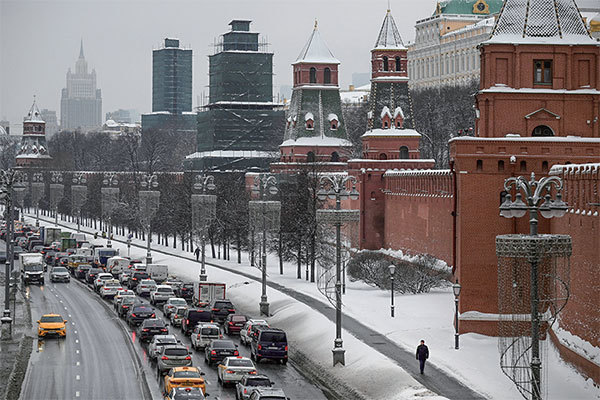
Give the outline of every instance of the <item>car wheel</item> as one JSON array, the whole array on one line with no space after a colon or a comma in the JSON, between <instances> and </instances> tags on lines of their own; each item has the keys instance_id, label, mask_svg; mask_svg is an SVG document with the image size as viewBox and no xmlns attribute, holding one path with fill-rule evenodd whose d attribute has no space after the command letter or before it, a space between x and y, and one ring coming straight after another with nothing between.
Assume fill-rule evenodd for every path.
<instances>
[{"instance_id":1,"label":"car wheel","mask_svg":"<svg viewBox=\"0 0 600 400\"><path fill-rule=\"evenodd\" d=\"M217 375L218 383L222 386L224 386L224 383L219 374Z\"/></svg>"},{"instance_id":2,"label":"car wheel","mask_svg":"<svg viewBox=\"0 0 600 400\"><path fill-rule=\"evenodd\" d=\"M284 366L285 364L286 366L288 359L282 359L281 362Z\"/></svg>"},{"instance_id":3,"label":"car wheel","mask_svg":"<svg viewBox=\"0 0 600 400\"><path fill-rule=\"evenodd\" d=\"M255 359L257 364L261 362L260 361L262 360L262 357L257 355L255 355Z\"/></svg>"}]
</instances>

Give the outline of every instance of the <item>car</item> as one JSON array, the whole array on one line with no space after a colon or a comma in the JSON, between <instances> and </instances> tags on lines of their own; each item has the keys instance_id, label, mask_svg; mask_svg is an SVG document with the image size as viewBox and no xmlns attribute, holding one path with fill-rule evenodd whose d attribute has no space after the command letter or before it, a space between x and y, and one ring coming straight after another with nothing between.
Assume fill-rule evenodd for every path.
<instances>
[{"instance_id":1,"label":"car","mask_svg":"<svg viewBox=\"0 0 600 400\"><path fill-rule=\"evenodd\" d=\"M112 275L113 274L102 272L97 274L96 278L94 281L93 286L94 284L94 289L96 292L100 292L100 290L104 284L105 281L112 280L114 279Z\"/></svg>"},{"instance_id":2,"label":"car","mask_svg":"<svg viewBox=\"0 0 600 400\"><path fill-rule=\"evenodd\" d=\"M123 289L121 284L118 280L114 279L108 279L103 281L103 283L99 290L100 296L105 299L112 298L116 295L118 291Z\"/></svg>"},{"instance_id":3,"label":"car","mask_svg":"<svg viewBox=\"0 0 600 400\"><path fill-rule=\"evenodd\" d=\"M139 282L139 283L136 288L136 292L139 296L143 297L146 296L150 296L150 293L155 290L157 286L155 281L151 279L144 279Z\"/></svg>"},{"instance_id":4,"label":"car","mask_svg":"<svg viewBox=\"0 0 600 400\"><path fill-rule=\"evenodd\" d=\"M14 260L18 260L21 253L24 253L24 249L20 246L13 246L13 256Z\"/></svg>"},{"instance_id":5,"label":"car","mask_svg":"<svg viewBox=\"0 0 600 400\"><path fill-rule=\"evenodd\" d=\"M133 272L131 269L124 269L119 276L119 279L122 284L127 285L128 281L131 276Z\"/></svg>"},{"instance_id":6,"label":"car","mask_svg":"<svg viewBox=\"0 0 600 400\"><path fill-rule=\"evenodd\" d=\"M176 292L178 288L182 286L183 284L183 282L178 280L173 277L171 277L164 281L163 284L166 285L171 286L171 287L175 293Z\"/></svg>"},{"instance_id":7,"label":"car","mask_svg":"<svg viewBox=\"0 0 600 400\"><path fill-rule=\"evenodd\" d=\"M235 343L231 340L220 339L218 340L212 340L205 348L205 360L209 366L216 362L220 362L225 358L229 356L238 356L239 352Z\"/></svg>"},{"instance_id":8,"label":"car","mask_svg":"<svg viewBox=\"0 0 600 400\"><path fill-rule=\"evenodd\" d=\"M163 306L163 313L164 313L166 317L170 317L170 314L175 311L178 307L186 307L187 303L185 299L176 297L172 297L167 300Z\"/></svg>"},{"instance_id":9,"label":"car","mask_svg":"<svg viewBox=\"0 0 600 400\"><path fill-rule=\"evenodd\" d=\"M235 312L235 308L233 304L230 300L226 299L214 299L209 303L208 307L211 311L214 322L215 321L221 322L225 320L228 315Z\"/></svg>"},{"instance_id":10,"label":"car","mask_svg":"<svg viewBox=\"0 0 600 400\"><path fill-rule=\"evenodd\" d=\"M45 264L50 265L52 265L53 258L56 252L53 250L49 250L44 253L41 253L45 256L44 257Z\"/></svg>"},{"instance_id":11,"label":"car","mask_svg":"<svg viewBox=\"0 0 600 400\"><path fill-rule=\"evenodd\" d=\"M72 255L76 253L76 249L74 248L68 248L66 251L66 252L68 255Z\"/></svg>"},{"instance_id":12,"label":"car","mask_svg":"<svg viewBox=\"0 0 600 400\"><path fill-rule=\"evenodd\" d=\"M127 282L129 289L135 289L140 281L149 278L149 274L146 271L134 270Z\"/></svg>"},{"instance_id":13,"label":"car","mask_svg":"<svg viewBox=\"0 0 600 400\"><path fill-rule=\"evenodd\" d=\"M60 259L58 265L63 267L68 268L69 260L69 258L68 257L64 257Z\"/></svg>"},{"instance_id":14,"label":"car","mask_svg":"<svg viewBox=\"0 0 600 400\"><path fill-rule=\"evenodd\" d=\"M154 290L150 292L150 304L156 305L160 303L164 303L171 298L176 297L171 286L165 285L157 285Z\"/></svg>"},{"instance_id":15,"label":"car","mask_svg":"<svg viewBox=\"0 0 600 400\"><path fill-rule=\"evenodd\" d=\"M121 300L120 300L116 310L119 317L126 317L128 313L129 309L137 305L142 305L141 301L134 296L123 296Z\"/></svg>"},{"instance_id":16,"label":"car","mask_svg":"<svg viewBox=\"0 0 600 400\"><path fill-rule=\"evenodd\" d=\"M115 303L123 296L135 296L135 293L132 291L128 289L121 288L121 290L118 290L116 294L113 298L113 303Z\"/></svg>"},{"instance_id":17,"label":"car","mask_svg":"<svg viewBox=\"0 0 600 400\"><path fill-rule=\"evenodd\" d=\"M226 335L239 334L248 319L245 315L237 314L229 314L225 320L223 324Z\"/></svg>"},{"instance_id":18,"label":"car","mask_svg":"<svg viewBox=\"0 0 600 400\"><path fill-rule=\"evenodd\" d=\"M172 368L192 365L192 360L191 355L187 347L178 343L177 345L168 345L162 346L161 350L157 357L157 375L161 375L164 374Z\"/></svg>"},{"instance_id":19,"label":"car","mask_svg":"<svg viewBox=\"0 0 600 400\"><path fill-rule=\"evenodd\" d=\"M70 281L70 275L68 271L65 267L59 266L55 266L57 267L53 267L50 273L50 278L51 282L65 282L69 283Z\"/></svg>"},{"instance_id":20,"label":"car","mask_svg":"<svg viewBox=\"0 0 600 400\"><path fill-rule=\"evenodd\" d=\"M103 270L99 268L93 268L95 267L91 268L86 272L86 276L85 279L87 283L93 285L96 278L97 278L98 274L103 272Z\"/></svg>"},{"instance_id":21,"label":"car","mask_svg":"<svg viewBox=\"0 0 600 400\"><path fill-rule=\"evenodd\" d=\"M240 332L240 342L245 345L249 345L251 342L251 336L252 330L251 330L253 325L258 325L269 326L266 320L258 319L251 319L246 322L244 326Z\"/></svg>"},{"instance_id":22,"label":"car","mask_svg":"<svg viewBox=\"0 0 600 400\"><path fill-rule=\"evenodd\" d=\"M135 295L133 294L120 294L119 296L119 292L123 292L122 290L117 292L117 293L118 294L113 297L113 308L117 313L119 309L122 302L124 298L129 297L135 299L137 299Z\"/></svg>"},{"instance_id":23,"label":"car","mask_svg":"<svg viewBox=\"0 0 600 400\"><path fill-rule=\"evenodd\" d=\"M257 370L253 362L249 358L240 356L235 356L233 357L227 357L221 361L217 367L217 372L218 380L222 386L232 383L238 383L245 375L257 375Z\"/></svg>"},{"instance_id":24,"label":"car","mask_svg":"<svg viewBox=\"0 0 600 400\"><path fill-rule=\"evenodd\" d=\"M138 331L138 337L141 342L146 342L151 340L154 335L164 335L168 334L168 329L165 323L162 319L150 318L146 319L142 322Z\"/></svg>"},{"instance_id":25,"label":"car","mask_svg":"<svg viewBox=\"0 0 600 400\"><path fill-rule=\"evenodd\" d=\"M194 287L193 283L183 283L182 285L175 290L177 297L183 298L189 301L193 298L194 291Z\"/></svg>"},{"instance_id":26,"label":"car","mask_svg":"<svg viewBox=\"0 0 600 400\"><path fill-rule=\"evenodd\" d=\"M200 322L213 322L212 318L212 314L209 310L191 308L186 311L182 320L181 327L182 332L185 335L190 335L194 327Z\"/></svg>"},{"instance_id":27,"label":"car","mask_svg":"<svg viewBox=\"0 0 600 400\"><path fill-rule=\"evenodd\" d=\"M185 313L188 308L189 307L186 306L182 307L177 307L175 311L171 313L170 314L170 324L173 326L180 326L181 328L182 321L185 315Z\"/></svg>"},{"instance_id":28,"label":"car","mask_svg":"<svg viewBox=\"0 0 600 400\"><path fill-rule=\"evenodd\" d=\"M279 360L282 364L286 364L288 360L288 346L286 333L283 330L275 328L265 328L258 330L256 339L251 342L251 358L258 363L263 359L270 359Z\"/></svg>"},{"instance_id":29,"label":"car","mask_svg":"<svg viewBox=\"0 0 600 400\"><path fill-rule=\"evenodd\" d=\"M31 249L32 252L41 252L41 250L42 250L44 246L42 245L34 245Z\"/></svg>"},{"instance_id":30,"label":"car","mask_svg":"<svg viewBox=\"0 0 600 400\"><path fill-rule=\"evenodd\" d=\"M155 360L159 353L162 346L178 344L179 342L175 336L176 335L167 335L159 334L153 336L148 346L148 355L151 360Z\"/></svg>"},{"instance_id":31,"label":"car","mask_svg":"<svg viewBox=\"0 0 600 400\"><path fill-rule=\"evenodd\" d=\"M192 346L195 350L205 349L206 346L213 340L221 339L222 337L219 326L213 323L198 323L190 335Z\"/></svg>"},{"instance_id":32,"label":"car","mask_svg":"<svg viewBox=\"0 0 600 400\"><path fill-rule=\"evenodd\" d=\"M236 385L236 400L248 400L252 391L257 388L270 388L273 384L269 378L265 375L244 375L241 379Z\"/></svg>"},{"instance_id":33,"label":"car","mask_svg":"<svg viewBox=\"0 0 600 400\"><path fill-rule=\"evenodd\" d=\"M201 388L189 387L175 387L165 396L165 400L205 400L206 398Z\"/></svg>"},{"instance_id":34,"label":"car","mask_svg":"<svg viewBox=\"0 0 600 400\"><path fill-rule=\"evenodd\" d=\"M167 393L176 387L196 387L201 389L204 395L206 390L205 381L203 377L205 374L198 367L188 366L178 367L171 368L164 378L164 389Z\"/></svg>"},{"instance_id":35,"label":"car","mask_svg":"<svg viewBox=\"0 0 600 400\"><path fill-rule=\"evenodd\" d=\"M248 399L251 400L289 400L282 389L266 388L257 388L253 390Z\"/></svg>"},{"instance_id":36,"label":"car","mask_svg":"<svg viewBox=\"0 0 600 400\"><path fill-rule=\"evenodd\" d=\"M75 270L75 277L82 280L85 280L87 272L88 271L93 267L89 264L79 264Z\"/></svg>"},{"instance_id":37,"label":"car","mask_svg":"<svg viewBox=\"0 0 600 400\"><path fill-rule=\"evenodd\" d=\"M0 264L5 264L7 259L7 252L3 250L1 251L0 252Z\"/></svg>"},{"instance_id":38,"label":"car","mask_svg":"<svg viewBox=\"0 0 600 400\"><path fill-rule=\"evenodd\" d=\"M49 335L56 335L62 338L66 337L66 326L67 320L64 320L62 316L58 314L45 314L37 321L38 325L38 337L45 337Z\"/></svg>"},{"instance_id":39,"label":"car","mask_svg":"<svg viewBox=\"0 0 600 400\"><path fill-rule=\"evenodd\" d=\"M65 252L58 252L54 254L53 265L56 266L59 264L61 258L68 257L69 254Z\"/></svg>"},{"instance_id":40,"label":"car","mask_svg":"<svg viewBox=\"0 0 600 400\"><path fill-rule=\"evenodd\" d=\"M134 325L138 325L142 323L144 319L152 318L156 317L155 309L150 306L143 304L138 304L130 307L127 313L126 320L130 326Z\"/></svg>"}]
</instances>

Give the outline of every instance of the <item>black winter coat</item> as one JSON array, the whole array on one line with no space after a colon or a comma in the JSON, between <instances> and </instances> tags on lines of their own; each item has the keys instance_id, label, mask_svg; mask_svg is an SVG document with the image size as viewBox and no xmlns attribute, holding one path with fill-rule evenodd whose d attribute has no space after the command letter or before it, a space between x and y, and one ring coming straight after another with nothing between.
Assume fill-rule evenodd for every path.
<instances>
[{"instance_id":1,"label":"black winter coat","mask_svg":"<svg viewBox=\"0 0 600 400\"><path fill-rule=\"evenodd\" d=\"M424 344L422 344L418 346L416 352L416 359L419 360L424 360L428 359L429 355L428 347Z\"/></svg>"}]
</instances>

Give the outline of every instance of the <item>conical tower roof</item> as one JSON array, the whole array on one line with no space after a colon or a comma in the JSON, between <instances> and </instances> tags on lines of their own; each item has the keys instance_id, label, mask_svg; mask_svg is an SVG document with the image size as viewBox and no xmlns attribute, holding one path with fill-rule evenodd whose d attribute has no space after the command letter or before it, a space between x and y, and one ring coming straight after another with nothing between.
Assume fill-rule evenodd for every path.
<instances>
[{"instance_id":1,"label":"conical tower roof","mask_svg":"<svg viewBox=\"0 0 600 400\"><path fill-rule=\"evenodd\" d=\"M377 41L376 41L374 49L405 49L402 39L395 22L390 9L388 9L383 22Z\"/></svg>"},{"instance_id":2,"label":"conical tower roof","mask_svg":"<svg viewBox=\"0 0 600 400\"><path fill-rule=\"evenodd\" d=\"M548 44L563 44L567 45L578 44L598 44L589 35L579 10L574 0L506 0L491 35L490 39L483 43Z\"/></svg>"},{"instance_id":3,"label":"conical tower roof","mask_svg":"<svg viewBox=\"0 0 600 400\"><path fill-rule=\"evenodd\" d=\"M43 123L45 123L41 116L41 113L37 105L34 96L34 100L32 105L27 115L24 119L24 122Z\"/></svg>"},{"instance_id":4,"label":"conical tower roof","mask_svg":"<svg viewBox=\"0 0 600 400\"><path fill-rule=\"evenodd\" d=\"M293 64L303 63L324 64L340 64L340 62L331 52L321 37L317 26L317 22L315 21L314 29L306 44L296 60Z\"/></svg>"},{"instance_id":5,"label":"conical tower roof","mask_svg":"<svg viewBox=\"0 0 600 400\"><path fill-rule=\"evenodd\" d=\"M83 41L81 38L80 47L79 59L83 59L85 58L84 55L83 45Z\"/></svg>"}]
</instances>

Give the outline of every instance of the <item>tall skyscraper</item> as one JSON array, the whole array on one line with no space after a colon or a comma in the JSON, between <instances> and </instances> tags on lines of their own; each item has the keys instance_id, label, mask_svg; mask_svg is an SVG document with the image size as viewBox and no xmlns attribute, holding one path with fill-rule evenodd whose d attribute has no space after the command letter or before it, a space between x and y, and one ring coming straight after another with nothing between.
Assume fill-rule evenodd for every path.
<instances>
[{"instance_id":1,"label":"tall skyscraper","mask_svg":"<svg viewBox=\"0 0 600 400\"><path fill-rule=\"evenodd\" d=\"M42 109L40 112L42 120L46 122L45 128L45 132L48 138L49 138L59 131L57 115L55 110Z\"/></svg>"},{"instance_id":2,"label":"tall skyscraper","mask_svg":"<svg viewBox=\"0 0 600 400\"><path fill-rule=\"evenodd\" d=\"M192 111L192 50L180 48L178 39L165 38L164 43L164 47L153 51L153 88L152 111L155 112L167 111L173 114Z\"/></svg>"},{"instance_id":3,"label":"tall skyscraper","mask_svg":"<svg viewBox=\"0 0 600 400\"><path fill-rule=\"evenodd\" d=\"M88 74L88 64L84 57L83 42L81 42L79 58L76 63L76 69L74 73L69 68L66 78L66 88L62 89L61 108L61 128L65 130L71 130L76 129L89 130L101 126L102 122L102 107L101 90L97 89L96 78L96 73L94 69Z\"/></svg>"}]
</instances>

